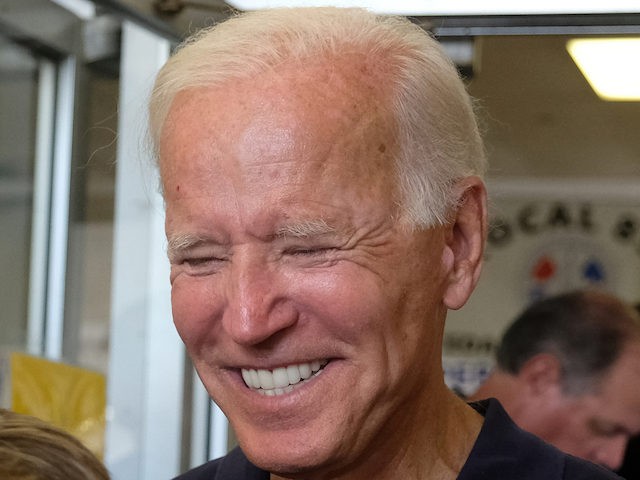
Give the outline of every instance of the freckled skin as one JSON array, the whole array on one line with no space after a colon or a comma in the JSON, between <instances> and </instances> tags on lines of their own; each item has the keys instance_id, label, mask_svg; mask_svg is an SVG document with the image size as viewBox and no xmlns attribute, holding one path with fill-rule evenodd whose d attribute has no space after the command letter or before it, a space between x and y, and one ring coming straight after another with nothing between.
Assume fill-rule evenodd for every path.
<instances>
[{"instance_id":1,"label":"freckled skin","mask_svg":"<svg viewBox=\"0 0 640 480\"><path fill-rule=\"evenodd\" d=\"M264 75L258 85L252 81L234 81L220 87L185 91L177 95L164 127L160 147L160 161L167 210L166 228L169 239L188 234L203 239L197 246L173 256L171 278L174 322L208 391L229 417L245 453L256 465L292 478L397 478L399 471L445 470L449 475L461 466L481 422L444 387L440 362L442 332L448 298L464 297L455 268L456 249L449 245L455 229L451 225L414 233L399 222L392 164L395 126L384 108L388 100L379 77L361 74L362 62L348 59L336 64L321 59L304 65L281 66L277 73ZM263 397L248 389L240 379L239 368L273 368L317 359L331 360L320 376L301 388L281 397ZM320 239L288 239L274 235L283 225L321 219L336 230ZM463 432L453 442L443 437L456 430Z\"/></svg>"}]
</instances>

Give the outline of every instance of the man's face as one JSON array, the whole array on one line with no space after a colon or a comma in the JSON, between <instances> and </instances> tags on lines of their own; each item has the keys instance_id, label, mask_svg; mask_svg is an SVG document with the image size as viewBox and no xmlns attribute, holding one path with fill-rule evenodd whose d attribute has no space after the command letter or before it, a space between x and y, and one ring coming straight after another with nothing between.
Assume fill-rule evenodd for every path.
<instances>
[{"instance_id":1,"label":"man's face","mask_svg":"<svg viewBox=\"0 0 640 480\"><path fill-rule=\"evenodd\" d=\"M629 438L640 432L640 343L636 342L624 350L623 354L603 380L600 388L596 393L579 396L562 396L556 405L548 407L553 410L545 422L548 432L543 434L546 440L568 453L614 469L620 468Z\"/></svg>"},{"instance_id":2,"label":"man's face","mask_svg":"<svg viewBox=\"0 0 640 480\"><path fill-rule=\"evenodd\" d=\"M452 262L445 246L446 228L411 233L396 220L398 213L392 166L394 127L384 108L386 100L379 90L380 78L362 76L363 65L356 61L330 68L323 63L283 68L256 81L235 81L223 86L182 92L175 100L164 128L159 152L166 203L174 322L208 391L230 419L244 451L257 464L272 471L289 472L351 468L366 457L364 451L383 451L408 433L429 409L427 399L443 389L439 357L445 309L442 300Z\"/></svg>"}]
</instances>

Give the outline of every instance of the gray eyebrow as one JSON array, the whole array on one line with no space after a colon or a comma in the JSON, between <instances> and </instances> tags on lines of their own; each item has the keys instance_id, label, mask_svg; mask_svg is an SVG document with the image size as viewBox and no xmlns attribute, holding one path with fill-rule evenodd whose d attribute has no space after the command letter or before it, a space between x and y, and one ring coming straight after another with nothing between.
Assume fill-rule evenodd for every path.
<instances>
[{"instance_id":1,"label":"gray eyebrow","mask_svg":"<svg viewBox=\"0 0 640 480\"><path fill-rule=\"evenodd\" d=\"M323 219L319 219L315 220L307 220L282 226L276 230L276 237L288 237L305 238L313 236L317 236L336 232L336 228L330 225Z\"/></svg>"},{"instance_id":2,"label":"gray eyebrow","mask_svg":"<svg viewBox=\"0 0 640 480\"><path fill-rule=\"evenodd\" d=\"M275 233L275 237L282 238L290 237L299 238L306 238L334 233L338 230L322 219L316 220L307 220L286 225L279 227ZM167 254L170 260L176 257L180 253L200 245L208 241L206 237L196 234L186 233L173 235L168 238L167 249Z\"/></svg>"},{"instance_id":3,"label":"gray eyebrow","mask_svg":"<svg viewBox=\"0 0 640 480\"><path fill-rule=\"evenodd\" d=\"M205 241L205 238L199 235L189 234L178 234L168 238L167 250L167 254L170 259L174 258L179 252L184 251L199 245Z\"/></svg>"}]
</instances>

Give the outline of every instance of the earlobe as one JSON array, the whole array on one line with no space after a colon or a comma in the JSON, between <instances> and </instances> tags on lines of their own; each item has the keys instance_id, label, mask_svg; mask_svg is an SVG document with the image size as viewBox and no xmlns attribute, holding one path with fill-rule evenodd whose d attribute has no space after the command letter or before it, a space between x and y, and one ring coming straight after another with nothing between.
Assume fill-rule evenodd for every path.
<instances>
[{"instance_id":1,"label":"earlobe","mask_svg":"<svg viewBox=\"0 0 640 480\"><path fill-rule=\"evenodd\" d=\"M457 309L462 307L470 296L478 281L481 269L487 229L487 210L486 189L482 180L478 177L473 176L464 178L457 185L460 200L447 232L447 253L453 257L452 266L449 273L448 285L444 297L444 303L450 309Z\"/></svg>"}]
</instances>

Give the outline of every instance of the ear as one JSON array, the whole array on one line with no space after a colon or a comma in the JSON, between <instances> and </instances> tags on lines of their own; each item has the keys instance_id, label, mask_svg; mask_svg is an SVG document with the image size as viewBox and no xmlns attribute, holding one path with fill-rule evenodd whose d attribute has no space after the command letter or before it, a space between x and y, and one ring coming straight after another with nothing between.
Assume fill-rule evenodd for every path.
<instances>
[{"instance_id":1,"label":"ear","mask_svg":"<svg viewBox=\"0 0 640 480\"><path fill-rule=\"evenodd\" d=\"M517 375L526 391L527 396L539 396L560 391L562 386L562 367L559 360L555 355L548 353L542 353L533 356L524 363Z\"/></svg>"},{"instance_id":2,"label":"ear","mask_svg":"<svg viewBox=\"0 0 640 480\"><path fill-rule=\"evenodd\" d=\"M481 269L487 231L487 210L486 189L480 177L472 176L463 179L456 186L458 193L459 202L446 234L446 249L448 254L452 256L453 260L444 297L444 303L450 309L457 309L463 307L477 283Z\"/></svg>"}]
</instances>

